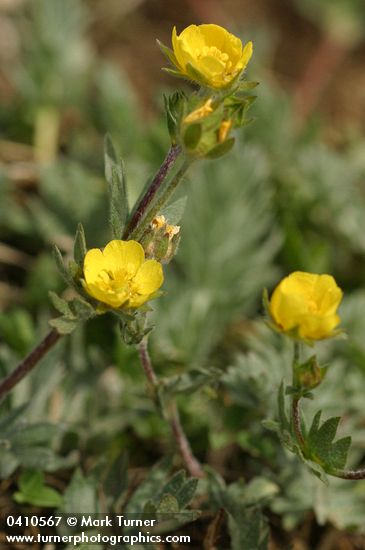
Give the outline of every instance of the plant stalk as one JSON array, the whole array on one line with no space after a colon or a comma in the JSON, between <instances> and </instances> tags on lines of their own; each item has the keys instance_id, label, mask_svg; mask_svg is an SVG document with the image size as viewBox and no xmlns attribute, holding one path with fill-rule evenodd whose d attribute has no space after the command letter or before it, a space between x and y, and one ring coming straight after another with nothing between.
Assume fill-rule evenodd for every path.
<instances>
[{"instance_id":1,"label":"plant stalk","mask_svg":"<svg viewBox=\"0 0 365 550\"><path fill-rule=\"evenodd\" d=\"M194 455L188 440L181 424L180 417L175 401L170 401L168 408L165 408L163 404L161 404L164 416L168 421L177 446L183 459L187 469L192 476L201 478L205 476L201 465ZM141 364L146 376L150 389L155 393L160 382L154 370L148 350L147 339L145 339L138 345L138 350Z\"/></svg>"},{"instance_id":2,"label":"plant stalk","mask_svg":"<svg viewBox=\"0 0 365 550\"><path fill-rule=\"evenodd\" d=\"M292 402L292 419L295 435L301 449L303 450L305 446L305 441L302 433L301 426L300 409L299 402L299 398L295 397L293 397Z\"/></svg>"},{"instance_id":3,"label":"plant stalk","mask_svg":"<svg viewBox=\"0 0 365 550\"><path fill-rule=\"evenodd\" d=\"M0 383L0 401L29 373L58 341L62 336L53 328L38 345L33 350L18 366L15 370L14 370L5 378Z\"/></svg>"},{"instance_id":4,"label":"plant stalk","mask_svg":"<svg viewBox=\"0 0 365 550\"><path fill-rule=\"evenodd\" d=\"M295 435L298 443L303 452L305 449L305 439L304 439L301 427L300 406L300 397L294 396L292 400L292 422ZM347 480L358 480L365 479L365 468L357 470L335 469L331 471L327 471L326 473L335 477ZM300 359L300 344L296 342L294 344L293 369L293 388L295 385L295 372L294 374L295 365L299 363Z\"/></svg>"},{"instance_id":5,"label":"plant stalk","mask_svg":"<svg viewBox=\"0 0 365 550\"><path fill-rule=\"evenodd\" d=\"M166 178L170 170L173 166L181 153L181 148L176 145L172 145L166 157L146 192L139 201L123 235L123 239L129 239L138 227L142 219L145 215L150 205Z\"/></svg>"},{"instance_id":6,"label":"plant stalk","mask_svg":"<svg viewBox=\"0 0 365 550\"><path fill-rule=\"evenodd\" d=\"M305 446L305 441L302 432L301 428L300 407L299 403L301 398L293 396L292 401L292 421L295 435L298 443L301 449L303 450ZM300 360L300 346L299 342L294 341L294 350L292 368L292 373L293 375L292 384L294 388L296 386L296 382L295 369Z\"/></svg>"}]
</instances>

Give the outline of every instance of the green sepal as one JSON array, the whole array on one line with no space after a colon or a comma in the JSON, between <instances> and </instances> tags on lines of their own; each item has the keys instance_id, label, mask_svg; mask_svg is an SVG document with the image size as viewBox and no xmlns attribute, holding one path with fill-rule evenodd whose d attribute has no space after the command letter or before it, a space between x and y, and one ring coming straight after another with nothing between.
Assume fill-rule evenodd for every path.
<instances>
[{"instance_id":1,"label":"green sepal","mask_svg":"<svg viewBox=\"0 0 365 550\"><path fill-rule=\"evenodd\" d=\"M201 73L189 63L186 66L186 72L188 76L188 78L199 83L208 87L211 87L209 83L209 79L208 81L202 73Z\"/></svg>"},{"instance_id":2,"label":"green sepal","mask_svg":"<svg viewBox=\"0 0 365 550\"><path fill-rule=\"evenodd\" d=\"M169 68L167 68L163 67L162 70L172 76L185 80L185 81L190 79L189 78L188 76L181 73L176 70Z\"/></svg>"},{"instance_id":3,"label":"green sepal","mask_svg":"<svg viewBox=\"0 0 365 550\"><path fill-rule=\"evenodd\" d=\"M206 155L207 158L212 159L216 159L221 157L229 152L233 147L235 142L235 138L230 138L219 144L211 149Z\"/></svg>"},{"instance_id":4,"label":"green sepal","mask_svg":"<svg viewBox=\"0 0 365 550\"><path fill-rule=\"evenodd\" d=\"M74 260L70 260L68 264L68 269L73 282L73 285L77 284L78 280L80 279L83 274L83 271L81 267Z\"/></svg>"},{"instance_id":5,"label":"green sepal","mask_svg":"<svg viewBox=\"0 0 365 550\"><path fill-rule=\"evenodd\" d=\"M316 355L312 355L308 360L303 363L296 363L293 365L294 381L294 385L292 394L297 396L298 398L303 397L308 397L309 390L315 389L323 380L329 367L327 366L320 367L317 361Z\"/></svg>"},{"instance_id":6,"label":"green sepal","mask_svg":"<svg viewBox=\"0 0 365 550\"><path fill-rule=\"evenodd\" d=\"M124 170L122 162L117 157L116 152L110 136L108 134L105 139L104 147L105 175L109 189L110 225L113 238L117 239L121 239L129 213L129 208Z\"/></svg>"},{"instance_id":7,"label":"green sepal","mask_svg":"<svg viewBox=\"0 0 365 550\"><path fill-rule=\"evenodd\" d=\"M140 310L136 311L131 320L121 321L120 324L121 335L124 341L128 345L136 345L140 343L146 335L150 333L153 329L153 326L146 326L146 314Z\"/></svg>"},{"instance_id":8,"label":"green sepal","mask_svg":"<svg viewBox=\"0 0 365 550\"><path fill-rule=\"evenodd\" d=\"M269 317L271 317L270 311L269 294L267 288L265 288L263 289L262 298L262 304L265 314Z\"/></svg>"},{"instance_id":9,"label":"green sepal","mask_svg":"<svg viewBox=\"0 0 365 550\"><path fill-rule=\"evenodd\" d=\"M249 91L257 87L260 83L257 81L249 81L243 80L239 85L236 93L244 92Z\"/></svg>"},{"instance_id":10,"label":"green sepal","mask_svg":"<svg viewBox=\"0 0 365 550\"><path fill-rule=\"evenodd\" d=\"M172 50L163 44L160 40L156 39L158 46L163 54L173 65L178 66L178 62L174 53L173 50Z\"/></svg>"},{"instance_id":11,"label":"green sepal","mask_svg":"<svg viewBox=\"0 0 365 550\"><path fill-rule=\"evenodd\" d=\"M176 92L169 96L164 95L164 103L167 120L167 124L172 144L172 145L176 145L178 140L179 127L180 125L184 110L184 104L186 100L186 95L182 92Z\"/></svg>"},{"instance_id":12,"label":"green sepal","mask_svg":"<svg viewBox=\"0 0 365 550\"><path fill-rule=\"evenodd\" d=\"M78 266L82 268L84 263L84 259L87 252L86 241L83 225L79 222L77 229L75 237L74 246L74 259Z\"/></svg>"},{"instance_id":13,"label":"green sepal","mask_svg":"<svg viewBox=\"0 0 365 550\"><path fill-rule=\"evenodd\" d=\"M183 139L185 147L191 151L193 151L197 147L202 136L202 125L198 123L194 123L189 125L188 125L184 133Z\"/></svg>"},{"instance_id":14,"label":"green sepal","mask_svg":"<svg viewBox=\"0 0 365 550\"><path fill-rule=\"evenodd\" d=\"M55 244L53 247L53 256L55 260L56 266L60 274L68 286L73 286L73 281L69 271L66 267L64 263L62 255L59 249Z\"/></svg>"}]
</instances>

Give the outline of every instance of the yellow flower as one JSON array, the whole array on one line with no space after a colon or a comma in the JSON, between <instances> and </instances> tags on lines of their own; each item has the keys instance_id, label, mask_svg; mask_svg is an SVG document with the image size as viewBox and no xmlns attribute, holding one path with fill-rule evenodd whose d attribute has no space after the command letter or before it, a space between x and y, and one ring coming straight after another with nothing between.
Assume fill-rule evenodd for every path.
<instances>
[{"instance_id":1,"label":"yellow flower","mask_svg":"<svg viewBox=\"0 0 365 550\"><path fill-rule=\"evenodd\" d=\"M333 336L335 327L340 323L340 319L336 312L343 295L342 291L337 285L333 277L326 274L321 275L297 271L284 278L275 289L269 303L269 311L274 322L281 331L290 333L296 337L306 340L319 340Z\"/></svg>"},{"instance_id":2,"label":"yellow flower","mask_svg":"<svg viewBox=\"0 0 365 550\"><path fill-rule=\"evenodd\" d=\"M241 40L220 26L213 24L204 24L199 26L191 25L182 31L178 37L175 26L172 34L173 56L169 56L178 69L179 73L203 85L219 89L228 87L236 77L242 73L251 58L253 47L250 41L243 47Z\"/></svg>"},{"instance_id":3,"label":"yellow flower","mask_svg":"<svg viewBox=\"0 0 365 550\"><path fill-rule=\"evenodd\" d=\"M134 241L111 240L103 250L97 249L92 249L87 252L84 262L84 276L83 285L89 295L103 303L115 308L137 308L152 298L163 283L163 273L161 264L154 260L146 260L143 248L138 242Z\"/></svg>"}]
</instances>

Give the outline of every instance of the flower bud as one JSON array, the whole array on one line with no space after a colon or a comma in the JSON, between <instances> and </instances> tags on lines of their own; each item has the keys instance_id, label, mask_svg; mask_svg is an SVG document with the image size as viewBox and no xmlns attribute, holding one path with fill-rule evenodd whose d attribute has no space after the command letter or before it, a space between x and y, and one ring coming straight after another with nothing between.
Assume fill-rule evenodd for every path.
<instances>
[{"instance_id":1,"label":"flower bud","mask_svg":"<svg viewBox=\"0 0 365 550\"><path fill-rule=\"evenodd\" d=\"M141 240L141 243L145 250L146 255L148 258L152 258L162 263L167 263L172 259L176 252L180 239L180 226L169 225L163 215L159 215L153 219L148 230L144 234Z\"/></svg>"}]
</instances>

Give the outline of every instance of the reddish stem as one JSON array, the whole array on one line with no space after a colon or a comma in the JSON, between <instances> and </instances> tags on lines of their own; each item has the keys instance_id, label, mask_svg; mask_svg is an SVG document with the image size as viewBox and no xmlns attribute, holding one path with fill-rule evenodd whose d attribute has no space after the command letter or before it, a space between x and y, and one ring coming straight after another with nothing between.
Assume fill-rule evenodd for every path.
<instances>
[{"instance_id":1,"label":"reddish stem","mask_svg":"<svg viewBox=\"0 0 365 550\"><path fill-rule=\"evenodd\" d=\"M18 367L0 382L0 400L2 400L13 388L16 385L32 370L61 337L61 335L53 328L46 336L33 350L18 366Z\"/></svg>"}]
</instances>

